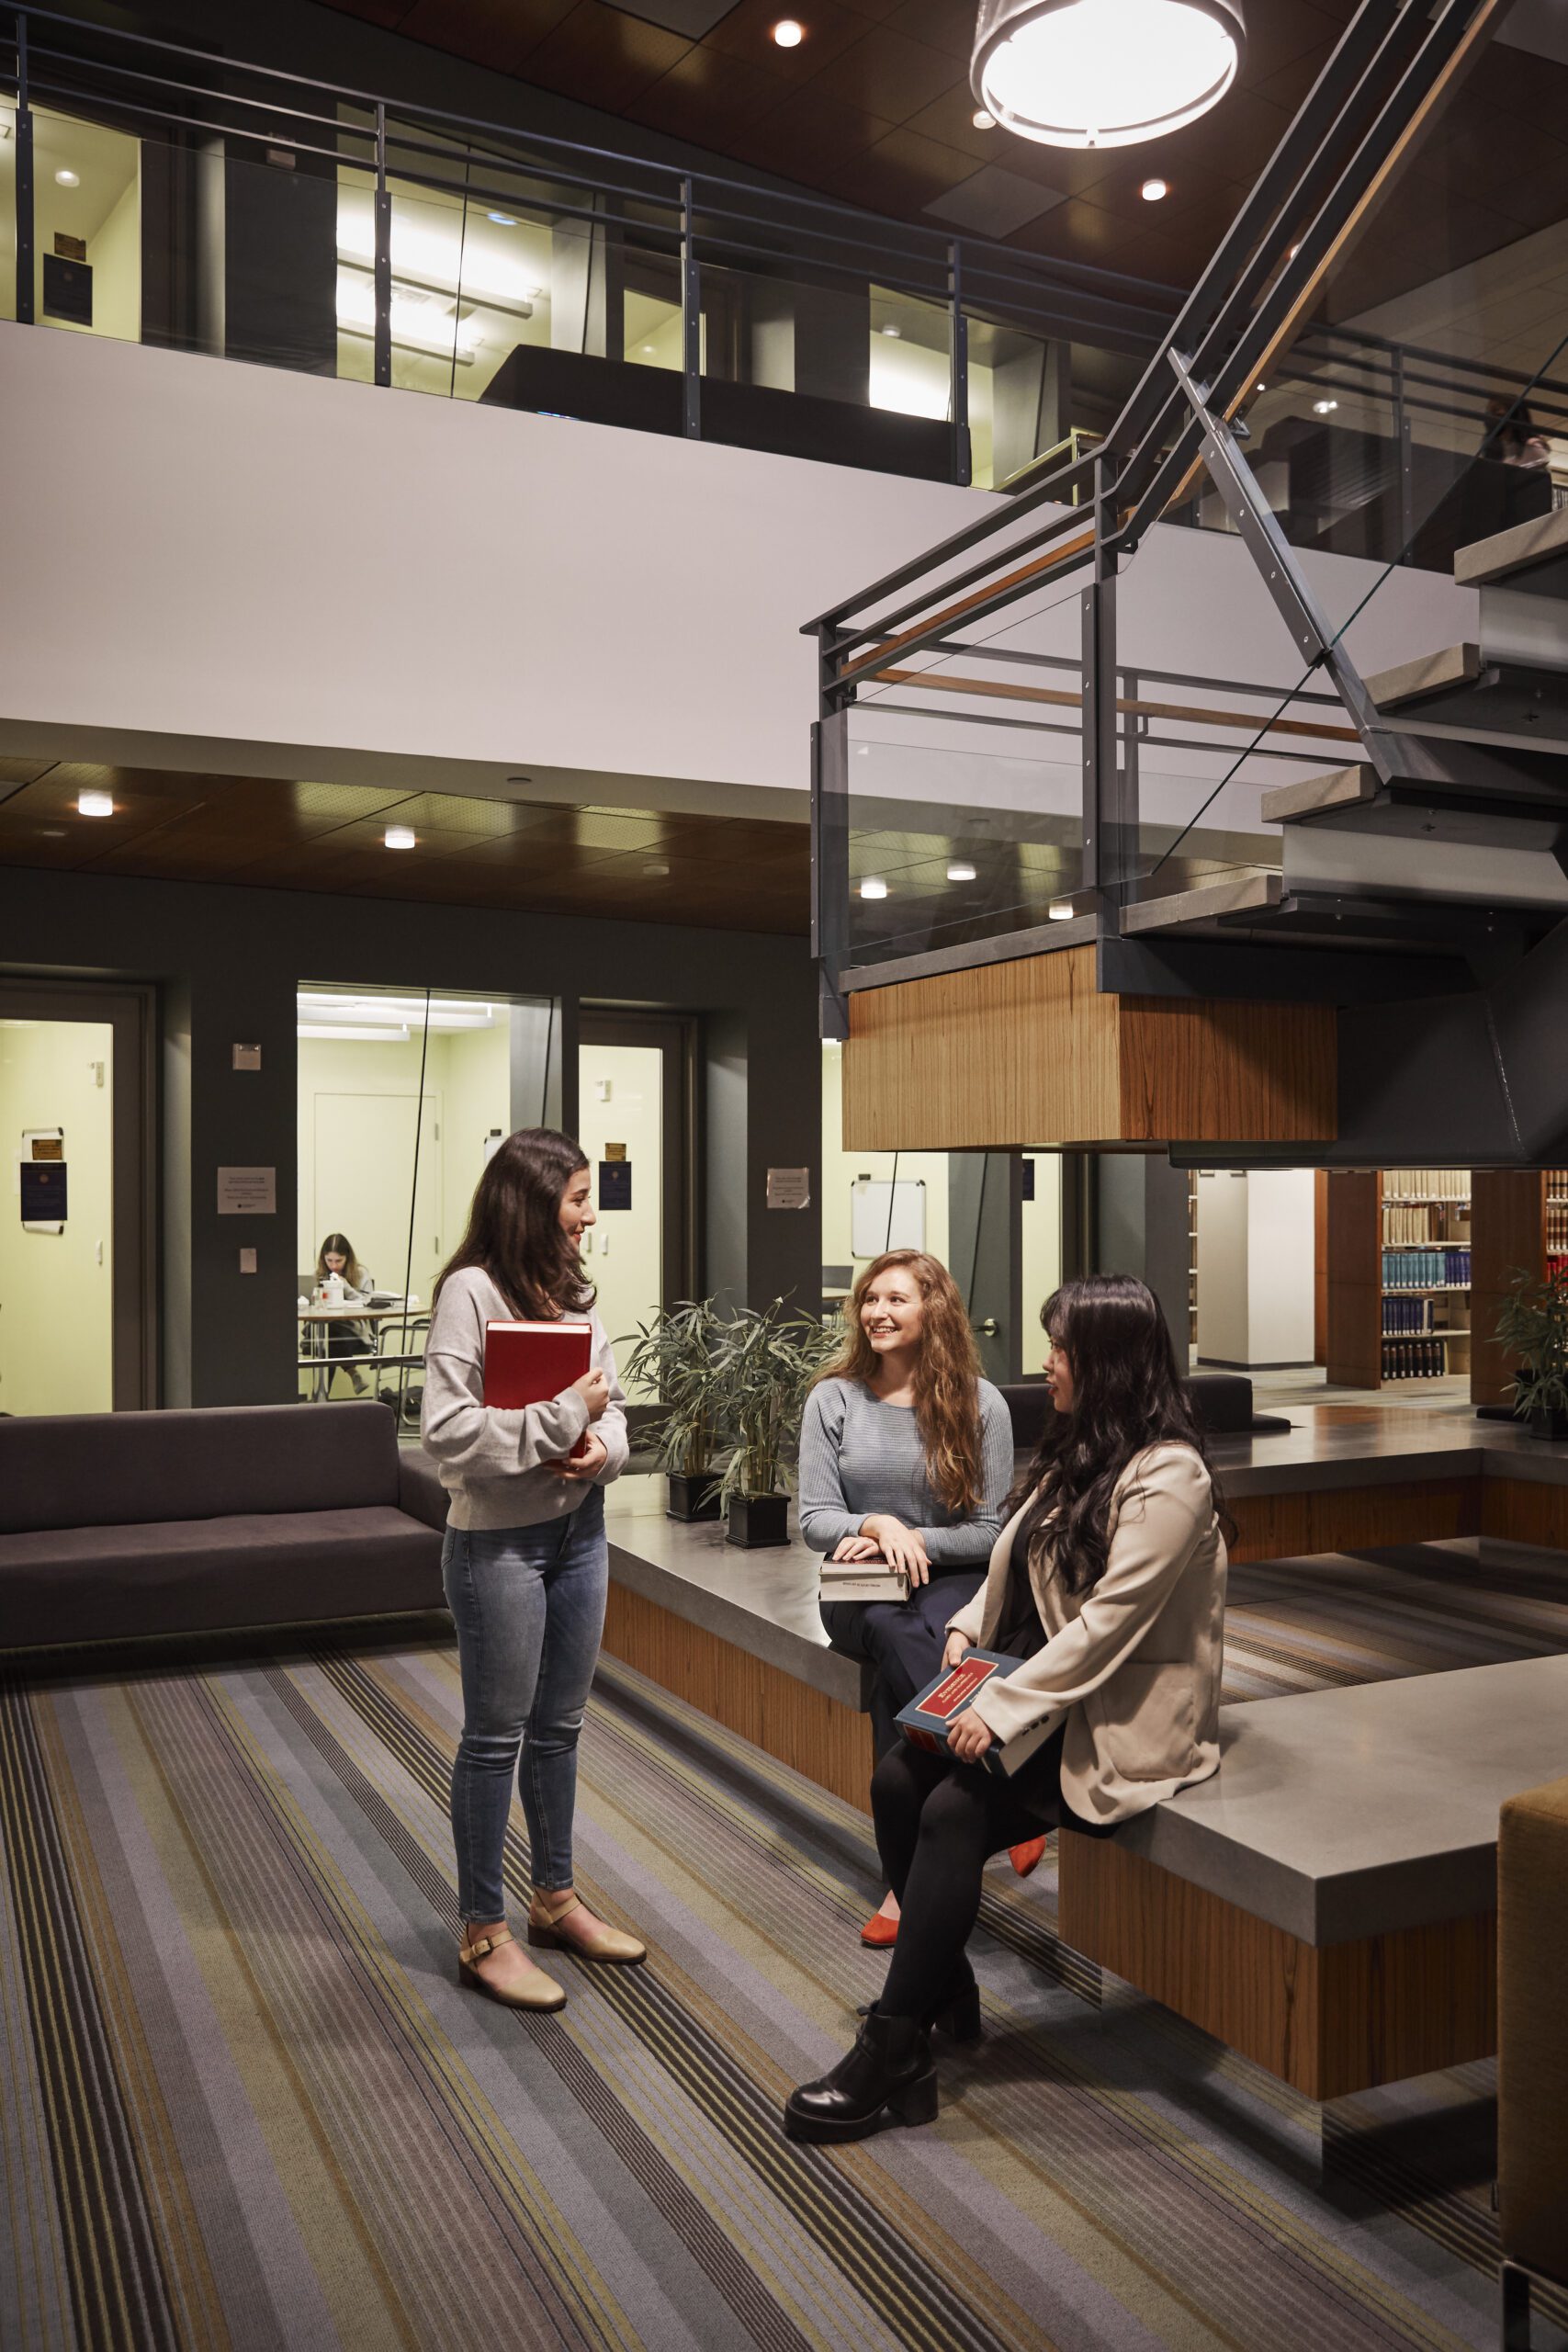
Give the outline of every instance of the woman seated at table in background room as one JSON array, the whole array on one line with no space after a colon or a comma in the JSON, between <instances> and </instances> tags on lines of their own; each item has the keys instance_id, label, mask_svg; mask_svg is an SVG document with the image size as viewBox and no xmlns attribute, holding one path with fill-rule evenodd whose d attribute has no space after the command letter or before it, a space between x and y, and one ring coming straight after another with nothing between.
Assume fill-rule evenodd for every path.
<instances>
[{"instance_id":1,"label":"woman seated at table in background room","mask_svg":"<svg viewBox=\"0 0 1568 2352\"><path fill-rule=\"evenodd\" d=\"M998 1389L983 1379L967 1311L949 1272L934 1257L908 1249L885 1252L861 1272L845 1307L846 1335L840 1359L820 1374L807 1401L800 1442L799 1517L804 1542L838 1560L883 1559L908 1571L911 1589L905 1602L828 1602L821 1617L835 1649L874 1668L871 1705L874 1756L879 1760L901 1744L895 1715L939 1672L946 1623L977 1589L1001 1522L1002 1500L1012 1477L1012 1436L1008 1407ZM898 1904L891 1892L861 1934L868 1945L890 1946L897 1935Z\"/></svg>"},{"instance_id":2,"label":"woman seated at table in background room","mask_svg":"<svg viewBox=\"0 0 1568 2352\"><path fill-rule=\"evenodd\" d=\"M1110 1274L1064 1284L1043 1308L1055 1415L1018 1489L981 1591L952 1619L943 1664L954 1668L972 1645L1021 1661L986 1681L954 1719L943 1753L902 1742L878 1762L871 1790L880 1857L903 1912L886 1984L852 2050L827 2076L796 2089L785 2106L785 2132L808 2141L858 2140L890 2114L909 2124L934 2120L939 2098L928 2033L935 2023L967 2040L979 2034L979 1993L964 1951L977 1914L986 1859L1016 1840L1055 1825L1097 1836L1219 1769L1217 1726L1229 1521L1208 1467L1159 1306L1141 1281ZM1046 1726L1048 1734L1010 1776L995 1769L994 1750Z\"/></svg>"},{"instance_id":3,"label":"woman seated at table in background room","mask_svg":"<svg viewBox=\"0 0 1568 2352\"><path fill-rule=\"evenodd\" d=\"M339 1231L327 1235L319 1250L313 1288L318 1295L335 1274L344 1284L344 1304L363 1303L370 1297L375 1286L370 1272L359 1264L350 1240ZM344 1360L355 1395L365 1395L368 1385L359 1366L375 1351L370 1325L361 1321L345 1319L325 1325L325 1350L329 1361Z\"/></svg>"}]
</instances>

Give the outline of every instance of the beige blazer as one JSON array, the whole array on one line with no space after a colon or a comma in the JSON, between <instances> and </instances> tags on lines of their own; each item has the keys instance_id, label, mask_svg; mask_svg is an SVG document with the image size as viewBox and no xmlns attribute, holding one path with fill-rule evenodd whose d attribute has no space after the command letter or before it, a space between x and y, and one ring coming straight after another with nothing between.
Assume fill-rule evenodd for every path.
<instances>
[{"instance_id":1,"label":"beige blazer","mask_svg":"<svg viewBox=\"0 0 1568 2352\"><path fill-rule=\"evenodd\" d=\"M1069 1595L1048 1564L1031 1563L1031 1583L1048 1640L1040 1652L981 1689L973 1711L1002 1743L1052 1715L1066 1715L1061 1779L1063 1797L1075 1814L1096 1824L1123 1820L1218 1770L1217 1729L1227 1558L1213 1509L1209 1473L1190 1445L1162 1442L1134 1460L1118 1479L1111 1503L1107 1567L1098 1582L1081 1595ZM1003 1529L993 1549L986 1585L948 1624L982 1648L989 1646L999 1626L1021 1511Z\"/></svg>"}]
</instances>

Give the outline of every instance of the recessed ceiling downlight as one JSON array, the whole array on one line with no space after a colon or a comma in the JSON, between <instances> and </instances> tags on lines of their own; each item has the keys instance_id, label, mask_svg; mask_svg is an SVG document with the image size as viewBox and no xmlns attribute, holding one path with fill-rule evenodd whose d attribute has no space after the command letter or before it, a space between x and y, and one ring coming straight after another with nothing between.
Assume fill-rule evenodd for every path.
<instances>
[{"instance_id":1,"label":"recessed ceiling downlight","mask_svg":"<svg viewBox=\"0 0 1568 2352\"><path fill-rule=\"evenodd\" d=\"M389 825L384 831L384 845L390 850L412 850L417 844L417 836L412 828L400 825Z\"/></svg>"},{"instance_id":2,"label":"recessed ceiling downlight","mask_svg":"<svg viewBox=\"0 0 1568 2352\"><path fill-rule=\"evenodd\" d=\"M115 805L112 796L107 792L85 789L78 793L76 806L79 813L89 818L107 818L115 814Z\"/></svg>"},{"instance_id":3,"label":"recessed ceiling downlight","mask_svg":"<svg viewBox=\"0 0 1568 2352\"><path fill-rule=\"evenodd\" d=\"M883 899L888 896L888 886L886 880L878 877L869 876L863 879L859 887L859 895L863 899Z\"/></svg>"},{"instance_id":4,"label":"recessed ceiling downlight","mask_svg":"<svg viewBox=\"0 0 1568 2352\"><path fill-rule=\"evenodd\" d=\"M971 74L974 97L1005 128L1040 143L1080 149L1131 145L1170 132L1203 115L1224 96L1235 78L1246 43L1241 0L980 0Z\"/></svg>"},{"instance_id":5,"label":"recessed ceiling downlight","mask_svg":"<svg viewBox=\"0 0 1568 2352\"><path fill-rule=\"evenodd\" d=\"M973 882L976 877L976 869L973 863L956 860L949 863L946 868L946 878L951 882Z\"/></svg>"},{"instance_id":6,"label":"recessed ceiling downlight","mask_svg":"<svg viewBox=\"0 0 1568 2352\"><path fill-rule=\"evenodd\" d=\"M805 37L804 28L796 19L785 18L775 23L772 28L772 39L777 46L785 49L798 48Z\"/></svg>"}]
</instances>

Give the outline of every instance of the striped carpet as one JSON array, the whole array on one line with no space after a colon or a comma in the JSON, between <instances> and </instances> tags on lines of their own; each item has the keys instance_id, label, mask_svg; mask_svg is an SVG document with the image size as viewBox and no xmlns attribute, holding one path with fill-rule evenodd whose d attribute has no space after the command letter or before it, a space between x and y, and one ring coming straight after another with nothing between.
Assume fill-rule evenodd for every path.
<instances>
[{"instance_id":1,"label":"striped carpet","mask_svg":"<svg viewBox=\"0 0 1568 2352\"><path fill-rule=\"evenodd\" d=\"M941 2124L832 2153L790 2147L775 2120L788 2086L835 2056L883 1971L854 1933L878 1889L865 1818L610 1661L583 1739L579 1878L604 1913L649 1935L650 1965L619 1974L563 1963L571 2000L559 2017L526 2021L459 1993L453 1977L455 1905L445 1794L459 1707L453 1649L439 1623L194 1659L173 1649L0 1668L0 2079L7 2249L0 2292L0 2346L25 2347L761 2346L767 2352L1224 2346L1244 2352L1493 2345L1490 2067L1476 2066L1336 2108L1320 2141L1316 2109L1124 1987L1108 1987L1055 1940L1050 1867L1026 1885L993 1870L976 1943L988 2028L979 2050L944 2055ZM1535 1553L1476 1561L1459 1548L1237 1572L1229 1654L1237 1697L1568 1647L1568 1563ZM513 1901L525 1897L527 1851L516 1816L507 1860Z\"/></svg>"}]
</instances>

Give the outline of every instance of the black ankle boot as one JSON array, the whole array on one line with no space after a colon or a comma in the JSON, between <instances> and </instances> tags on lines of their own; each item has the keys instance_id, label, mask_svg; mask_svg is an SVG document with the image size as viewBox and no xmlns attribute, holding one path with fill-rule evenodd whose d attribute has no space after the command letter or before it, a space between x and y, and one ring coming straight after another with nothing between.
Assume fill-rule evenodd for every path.
<instances>
[{"instance_id":1,"label":"black ankle boot","mask_svg":"<svg viewBox=\"0 0 1568 2352\"><path fill-rule=\"evenodd\" d=\"M935 2010L923 2021L927 2031L941 2030L956 2042L970 2043L980 2041L983 2033L979 1990L971 1972L965 1968L962 1981L955 1981Z\"/></svg>"},{"instance_id":2,"label":"black ankle boot","mask_svg":"<svg viewBox=\"0 0 1568 2352\"><path fill-rule=\"evenodd\" d=\"M956 2042L970 2043L984 2038L978 1986L966 1960L955 1973L938 2003L920 2018L923 2030L929 2035L939 2030ZM855 2014L863 2018L874 2013L876 2004L861 2005Z\"/></svg>"},{"instance_id":3,"label":"black ankle boot","mask_svg":"<svg viewBox=\"0 0 1568 2352\"><path fill-rule=\"evenodd\" d=\"M791 2139L810 2142L847 2142L862 2139L879 2129L885 2115L909 2125L934 2121L938 2111L937 2082L926 2032L916 2019L886 2016L874 2009L865 2017L853 2047L825 2077L796 2088L785 2105L784 2131Z\"/></svg>"}]
</instances>

